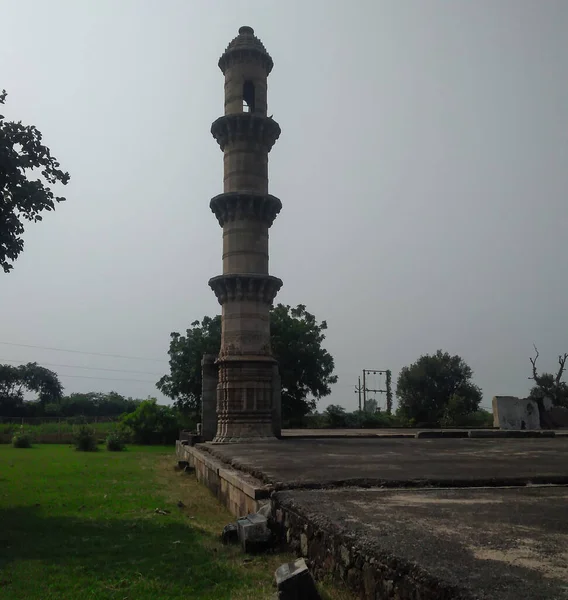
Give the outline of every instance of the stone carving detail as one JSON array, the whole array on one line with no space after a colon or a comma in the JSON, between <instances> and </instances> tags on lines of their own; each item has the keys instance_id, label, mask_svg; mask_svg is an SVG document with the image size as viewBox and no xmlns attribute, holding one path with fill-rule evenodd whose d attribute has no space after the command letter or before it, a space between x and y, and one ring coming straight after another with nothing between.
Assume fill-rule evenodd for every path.
<instances>
[{"instance_id":1,"label":"stone carving detail","mask_svg":"<svg viewBox=\"0 0 568 600\"><path fill-rule=\"evenodd\" d=\"M282 207L281 201L277 198L269 194L264 195L260 194L233 192L229 192L214 197L210 203L210 208L217 218L218 222L222 226L227 222L246 219L264 222L270 227L279 213Z\"/></svg>"},{"instance_id":2,"label":"stone carving detail","mask_svg":"<svg viewBox=\"0 0 568 600\"><path fill-rule=\"evenodd\" d=\"M269 74L273 67L273 59L267 54L262 54L259 50L252 48L235 48L223 54L219 60L218 65L223 73L229 68L239 63L248 62L254 63L255 62L260 63L266 70L267 74Z\"/></svg>"},{"instance_id":3,"label":"stone carving detail","mask_svg":"<svg viewBox=\"0 0 568 600\"><path fill-rule=\"evenodd\" d=\"M239 113L235 114L231 114L220 117L214 121L211 127L211 132L223 152L227 144L238 141L256 142L260 144L270 151L272 147L280 135L281 131L279 124L273 118L247 113Z\"/></svg>"},{"instance_id":4,"label":"stone carving detail","mask_svg":"<svg viewBox=\"0 0 568 600\"><path fill-rule=\"evenodd\" d=\"M269 341L267 339L268 335L259 332L240 331L236 332L225 332L222 339L222 346L220 352L221 357L252 354L266 356L271 356L271 349Z\"/></svg>"},{"instance_id":5,"label":"stone carving detail","mask_svg":"<svg viewBox=\"0 0 568 600\"><path fill-rule=\"evenodd\" d=\"M239 35L234 38L228 45L225 51L219 60L218 64L223 73L232 66L240 62L244 62L259 61L265 68L268 76L273 68L273 61L260 39L254 35L254 30L248 26L244 26L239 29Z\"/></svg>"},{"instance_id":6,"label":"stone carving detail","mask_svg":"<svg viewBox=\"0 0 568 600\"><path fill-rule=\"evenodd\" d=\"M213 442L222 443L244 441L248 439L274 439L272 428L272 370L273 362L255 363L236 363L226 359L220 361L219 378L219 383L217 387L217 405L218 425L217 434Z\"/></svg>"},{"instance_id":7,"label":"stone carving detail","mask_svg":"<svg viewBox=\"0 0 568 600\"><path fill-rule=\"evenodd\" d=\"M215 277L209 280L209 285L214 292L220 304L222 305L227 302L232 301L246 300L263 302L270 305L273 303L275 297L282 285L282 281L278 278L269 275L247 274L228 274Z\"/></svg>"}]
</instances>

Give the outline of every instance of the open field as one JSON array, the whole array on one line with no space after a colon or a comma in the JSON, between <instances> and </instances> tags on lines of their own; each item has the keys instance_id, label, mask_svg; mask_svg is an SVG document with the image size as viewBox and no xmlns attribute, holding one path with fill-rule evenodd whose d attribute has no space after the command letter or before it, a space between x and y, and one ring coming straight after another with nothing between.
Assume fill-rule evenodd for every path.
<instances>
[{"instance_id":1,"label":"open field","mask_svg":"<svg viewBox=\"0 0 568 600\"><path fill-rule=\"evenodd\" d=\"M124 600L223 599L262 599L271 597L274 569L292 557L281 553L248 558L237 548L223 546L218 538L222 527L234 518L194 478L174 470L174 449L159 447L129 447L127 452L113 453L102 450L95 453L82 453L63 445L38 446L31 449L18 449L0 445L0 600L75 600L79 598ZM325 590L325 597L331 600L347 599L345 592Z\"/></svg>"}]
</instances>

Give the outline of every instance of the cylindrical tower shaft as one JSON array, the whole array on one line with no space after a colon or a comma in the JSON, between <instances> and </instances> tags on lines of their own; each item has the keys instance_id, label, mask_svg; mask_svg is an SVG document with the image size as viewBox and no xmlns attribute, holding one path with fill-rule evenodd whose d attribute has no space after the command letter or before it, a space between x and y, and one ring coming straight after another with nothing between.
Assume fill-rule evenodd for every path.
<instances>
[{"instance_id":1,"label":"cylindrical tower shaft","mask_svg":"<svg viewBox=\"0 0 568 600\"><path fill-rule=\"evenodd\" d=\"M218 430L214 442L229 442L272 438L273 359L270 344L269 311L275 296L282 284L280 280L268 274L268 231L281 207L280 200L268 194L268 154L280 134L280 126L267 113L267 78L273 66L272 60L250 27L241 27L238 35L229 45L218 63L225 76L225 115L214 122L211 131L224 153L224 193L211 199L211 208L223 229L223 274L209 281L222 307L222 340L219 358L219 381L217 391Z\"/></svg>"}]
</instances>

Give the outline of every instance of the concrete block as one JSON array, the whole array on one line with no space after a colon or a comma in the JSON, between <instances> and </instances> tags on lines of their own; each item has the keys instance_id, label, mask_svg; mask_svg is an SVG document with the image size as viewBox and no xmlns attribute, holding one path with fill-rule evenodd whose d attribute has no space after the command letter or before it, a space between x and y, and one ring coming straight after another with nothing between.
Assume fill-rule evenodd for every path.
<instances>
[{"instance_id":1,"label":"concrete block","mask_svg":"<svg viewBox=\"0 0 568 600\"><path fill-rule=\"evenodd\" d=\"M221 537L223 544L238 543L239 539L238 532L238 528L236 523L229 523L224 527L222 532Z\"/></svg>"},{"instance_id":2,"label":"concrete block","mask_svg":"<svg viewBox=\"0 0 568 600\"><path fill-rule=\"evenodd\" d=\"M267 520L264 516L257 514L250 514L243 519L237 520L238 535L243 551L247 553L260 552L267 550L271 546L272 535L268 527Z\"/></svg>"},{"instance_id":3,"label":"concrete block","mask_svg":"<svg viewBox=\"0 0 568 600\"><path fill-rule=\"evenodd\" d=\"M275 577L280 600L321 600L312 576L308 569L304 559L301 558L293 562L283 564L276 570Z\"/></svg>"},{"instance_id":4,"label":"concrete block","mask_svg":"<svg viewBox=\"0 0 568 600\"><path fill-rule=\"evenodd\" d=\"M494 418L494 426L501 429L518 430L536 430L540 429L540 417L537 403L533 400L529 398L522 398L507 396L495 396L492 401L492 406Z\"/></svg>"},{"instance_id":5,"label":"concrete block","mask_svg":"<svg viewBox=\"0 0 568 600\"><path fill-rule=\"evenodd\" d=\"M271 517L271 505L270 501L266 501L261 504L260 505L257 511L257 514L259 514L264 517L268 519Z\"/></svg>"},{"instance_id":6,"label":"concrete block","mask_svg":"<svg viewBox=\"0 0 568 600\"><path fill-rule=\"evenodd\" d=\"M181 445L184 446L194 446L194 445L202 442L201 436L191 432L182 431L182 436Z\"/></svg>"}]
</instances>

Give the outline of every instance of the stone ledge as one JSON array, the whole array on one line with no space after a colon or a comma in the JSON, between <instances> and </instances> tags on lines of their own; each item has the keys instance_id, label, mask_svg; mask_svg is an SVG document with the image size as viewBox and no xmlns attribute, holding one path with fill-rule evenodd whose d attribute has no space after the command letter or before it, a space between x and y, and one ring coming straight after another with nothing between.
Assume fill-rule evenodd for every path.
<instances>
[{"instance_id":1,"label":"stone ledge","mask_svg":"<svg viewBox=\"0 0 568 600\"><path fill-rule=\"evenodd\" d=\"M214 292L218 300L221 305L230 301L239 301L246 300L263 302L270 305L272 304L283 283L279 278L268 275L260 274L227 274L210 278L209 285Z\"/></svg>"},{"instance_id":2,"label":"stone ledge","mask_svg":"<svg viewBox=\"0 0 568 600\"><path fill-rule=\"evenodd\" d=\"M271 498L271 510L277 524L277 532L286 539L292 551L306 558L313 573L319 579L329 575L344 582L359 598L366 600L462 600L535 598L557 600L564 597L568 582L568 570L564 559L565 541L568 530L564 516L566 487L537 486L521 491L510 488L419 490L358 490L286 491L274 493Z\"/></svg>"},{"instance_id":3,"label":"stone ledge","mask_svg":"<svg viewBox=\"0 0 568 600\"><path fill-rule=\"evenodd\" d=\"M282 203L278 198L269 194L261 194L234 192L230 192L215 196L210 202L210 208L215 215L220 225L223 226L228 222L247 219L264 222L270 227L282 208Z\"/></svg>"},{"instance_id":4,"label":"stone ledge","mask_svg":"<svg viewBox=\"0 0 568 600\"><path fill-rule=\"evenodd\" d=\"M467 433L469 438L522 438L551 438L556 437L556 432L547 430L471 430Z\"/></svg>"},{"instance_id":5,"label":"stone ledge","mask_svg":"<svg viewBox=\"0 0 568 600\"><path fill-rule=\"evenodd\" d=\"M199 446L184 446L178 441L176 445L177 459L187 461L195 470L197 479L211 490L222 504L226 506L233 515L238 517L247 514L257 512L262 502L268 499L272 490L271 486L267 485L251 476L233 469L209 453L202 450L204 443Z\"/></svg>"},{"instance_id":6,"label":"stone ledge","mask_svg":"<svg viewBox=\"0 0 568 600\"><path fill-rule=\"evenodd\" d=\"M468 438L468 431L441 430L429 430L427 431L418 431L415 435L416 439L433 438Z\"/></svg>"},{"instance_id":7,"label":"stone ledge","mask_svg":"<svg viewBox=\"0 0 568 600\"><path fill-rule=\"evenodd\" d=\"M275 518L280 534L286 541L292 552L307 559L311 570L315 577L320 580L329 576L340 581L361 598L367 600L383 599L396 600L438 600L442 598L456 600L477 600L474 596L433 577L423 568L391 553L377 553L345 528L334 523L322 514L310 514L297 505L289 492L276 492L271 496L272 513Z\"/></svg>"},{"instance_id":8,"label":"stone ledge","mask_svg":"<svg viewBox=\"0 0 568 600\"><path fill-rule=\"evenodd\" d=\"M253 114L254 113L236 113L220 117L214 121L211 127L211 133L223 151L227 145L235 142L244 141L256 143L269 152L280 135L281 131L279 124L271 118Z\"/></svg>"}]
</instances>

